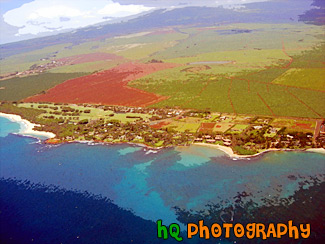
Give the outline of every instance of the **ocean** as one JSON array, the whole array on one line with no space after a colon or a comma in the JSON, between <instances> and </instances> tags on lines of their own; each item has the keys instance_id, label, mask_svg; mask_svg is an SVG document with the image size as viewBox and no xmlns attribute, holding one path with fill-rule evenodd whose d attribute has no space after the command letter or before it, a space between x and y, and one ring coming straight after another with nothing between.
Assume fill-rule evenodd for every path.
<instances>
[{"instance_id":1,"label":"ocean","mask_svg":"<svg viewBox=\"0 0 325 244\"><path fill-rule=\"evenodd\" d=\"M317 153L303 152L270 152L255 158L233 160L221 151L207 147L197 146L169 148L157 151L130 144L106 145L87 143L73 143L58 145L46 145L37 139L16 134L19 130L19 124L0 117L0 243L177 243L171 236L166 240L158 239L156 221L161 219L165 226L176 223L181 226L183 243L256 243L260 240L239 239L233 236L228 239L222 238L206 240L196 237L192 239L186 239L186 224L203 219L207 225L226 222L241 223L259 222L264 223L284 223L291 219L296 223L311 223L311 235L307 242L324 240L325 156ZM288 243L285 238L269 240L271 242Z\"/></svg>"}]
</instances>

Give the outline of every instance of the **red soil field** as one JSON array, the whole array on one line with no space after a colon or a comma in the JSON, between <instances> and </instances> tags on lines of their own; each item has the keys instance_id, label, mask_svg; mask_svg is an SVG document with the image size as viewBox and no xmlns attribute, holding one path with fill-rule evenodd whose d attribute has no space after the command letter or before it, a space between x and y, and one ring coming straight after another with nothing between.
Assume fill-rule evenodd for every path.
<instances>
[{"instance_id":1,"label":"red soil field","mask_svg":"<svg viewBox=\"0 0 325 244\"><path fill-rule=\"evenodd\" d=\"M216 123L201 123L201 125L199 129L199 131L212 131Z\"/></svg>"},{"instance_id":2,"label":"red soil field","mask_svg":"<svg viewBox=\"0 0 325 244\"><path fill-rule=\"evenodd\" d=\"M162 101L168 97L165 97L133 88L127 86L128 82L142 77L154 72L165 69L176 67L179 64L153 63L148 64L132 63L125 63L111 69L86 76L68 80L48 90L45 94L36 95L23 100L26 102L45 102L68 103L86 103L112 105L133 106L138 106L143 107Z\"/></svg>"},{"instance_id":3,"label":"red soil field","mask_svg":"<svg viewBox=\"0 0 325 244\"><path fill-rule=\"evenodd\" d=\"M308 124L296 123L294 127L293 125L293 128L298 128L307 129L311 129L311 124Z\"/></svg>"},{"instance_id":4,"label":"red soil field","mask_svg":"<svg viewBox=\"0 0 325 244\"><path fill-rule=\"evenodd\" d=\"M204 129L213 129L216 123L201 123L201 128Z\"/></svg>"},{"instance_id":5,"label":"red soil field","mask_svg":"<svg viewBox=\"0 0 325 244\"><path fill-rule=\"evenodd\" d=\"M150 127L156 129L160 129L165 126L169 125L171 122L163 121L161 122L160 122L156 124L150 125Z\"/></svg>"},{"instance_id":6,"label":"red soil field","mask_svg":"<svg viewBox=\"0 0 325 244\"><path fill-rule=\"evenodd\" d=\"M71 56L55 60L57 61L66 62L70 64L78 64L90 62L110 60L122 60L123 58L123 57L115 55L116 54L103 53L97 52L99 53L93 53L78 55Z\"/></svg>"}]
</instances>

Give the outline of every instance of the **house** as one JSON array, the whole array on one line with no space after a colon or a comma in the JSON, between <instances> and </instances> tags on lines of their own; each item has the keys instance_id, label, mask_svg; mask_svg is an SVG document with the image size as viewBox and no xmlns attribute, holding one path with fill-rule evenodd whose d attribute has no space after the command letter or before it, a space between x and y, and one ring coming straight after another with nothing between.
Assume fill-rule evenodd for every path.
<instances>
[{"instance_id":1,"label":"house","mask_svg":"<svg viewBox=\"0 0 325 244\"><path fill-rule=\"evenodd\" d=\"M271 129L270 127L270 133L277 133L277 129L272 127Z\"/></svg>"},{"instance_id":2,"label":"house","mask_svg":"<svg viewBox=\"0 0 325 244\"><path fill-rule=\"evenodd\" d=\"M256 130L259 130L263 128L264 127L259 125L258 126L254 126L252 127Z\"/></svg>"},{"instance_id":3,"label":"house","mask_svg":"<svg viewBox=\"0 0 325 244\"><path fill-rule=\"evenodd\" d=\"M226 138L222 138L223 142L226 143L231 143L231 140Z\"/></svg>"},{"instance_id":4,"label":"house","mask_svg":"<svg viewBox=\"0 0 325 244\"><path fill-rule=\"evenodd\" d=\"M270 144L270 148L272 148L276 147L277 144L278 146L279 142L271 142Z\"/></svg>"},{"instance_id":5,"label":"house","mask_svg":"<svg viewBox=\"0 0 325 244\"><path fill-rule=\"evenodd\" d=\"M290 143L290 141L282 141L280 142L286 145L289 145Z\"/></svg>"},{"instance_id":6,"label":"house","mask_svg":"<svg viewBox=\"0 0 325 244\"><path fill-rule=\"evenodd\" d=\"M204 140L201 138L195 138L195 140L193 141L198 142L202 142Z\"/></svg>"},{"instance_id":7,"label":"house","mask_svg":"<svg viewBox=\"0 0 325 244\"><path fill-rule=\"evenodd\" d=\"M209 143L215 143L217 141L214 139L207 139L206 142Z\"/></svg>"},{"instance_id":8,"label":"house","mask_svg":"<svg viewBox=\"0 0 325 244\"><path fill-rule=\"evenodd\" d=\"M325 135L325 124L322 124L320 128L320 135Z\"/></svg>"},{"instance_id":9,"label":"house","mask_svg":"<svg viewBox=\"0 0 325 244\"><path fill-rule=\"evenodd\" d=\"M215 138L215 140L222 140L222 136L220 135L216 135Z\"/></svg>"}]
</instances>

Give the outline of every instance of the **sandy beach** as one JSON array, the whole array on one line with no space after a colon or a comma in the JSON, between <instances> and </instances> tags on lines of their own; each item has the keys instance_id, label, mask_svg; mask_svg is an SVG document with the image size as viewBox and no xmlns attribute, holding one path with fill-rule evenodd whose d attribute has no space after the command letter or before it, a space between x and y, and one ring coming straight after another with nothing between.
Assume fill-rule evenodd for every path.
<instances>
[{"instance_id":1,"label":"sandy beach","mask_svg":"<svg viewBox=\"0 0 325 244\"><path fill-rule=\"evenodd\" d=\"M239 155L234 153L232 149L232 148L220 145L204 143L196 143L192 144L195 145L207 147L218 149L226 153L229 157L234 158L248 158L255 157L263 153L259 153L252 155Z\"/></svg>"},{"instance_id":2,"label":"sandy beach","mask_svg":"<svg viewBox=\"0 0 325 244\"><path fill-rule=\"evenodd\" d=\"M35 126L40 126L29 121L21 118L21 116L12 114L8 114L0 112L0 116L8 119L13 122L16 122L20 124L20 129L19 134L23 135L28 136L39 138L39 137L54 138L56 135L53 133L52 132L40 131L33 130Z\"/></svg>"},{"instance_id":3,"label":"sandy beach","mask_svg":"<svg viewBox=\"0 0 325 244\"><path fill-rule=\"evenodd\" d=\"M234 158L249 158L256 157L268 152L275 151L297 151L306 152L304 151L311 152L325 154L325 149L321 148L314 148L297 150L295 149L281 149L271 148L261 152L257 153L253 155L239 155L234 153L232 149L232 148L224 146L214 144L202 143L195 143L192 145L197 145L202 146L209 147L213 148L218 149L226 153L229 157Z\"/></svg>"},{"instance_id":4,"label":"sandy beach","mask_svg":"<svg viewBox=\"0 0 325 244\"><path fill-rule=\"evenodd\" d=\"M305 151L318 153L325 154L325 149L323 148L309 148L311 149L308 149Z\"/></svg>"}]
</instances>

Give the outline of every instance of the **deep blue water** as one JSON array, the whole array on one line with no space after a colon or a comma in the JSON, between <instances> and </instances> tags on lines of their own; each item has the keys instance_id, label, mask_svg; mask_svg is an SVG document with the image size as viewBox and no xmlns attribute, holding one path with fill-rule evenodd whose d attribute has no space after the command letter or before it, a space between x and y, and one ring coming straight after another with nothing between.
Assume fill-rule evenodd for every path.
<instances>
[{"instance_id":1,"label":"deep blue water","mask_svg":"<svg viewBox=\"0 0 325 244\"><path fill-rule=\"evenodd\" d=\"M156 153L139 146L123 145L93 145L78 143L59 145L45 145L32 138L9 133L20 131L16 124L0 117L0 204L1 240L5 243L173 243L172 238L162 242L156 236L156 221L161 218L164 224L177 223L184 227L188 222L202 218L219 222L227 221L231 215L235 216L234 220L242 221L270 219L272 210L279 214L278 220L287 220L295 218L299 221L306 219L313 224L314 232L318 239L324 237L317 232L324 216L319 214L316 208L322 208L324 198L325 156L317 153L285 152L268 153L261 157L249 160L231 160L224 153L214 149L198 146L162 150ZM183 232L184 243L206 243L198 239L189 241ZM225 244L227 240L218 240Z\"/></svg>"}]
</instances>

